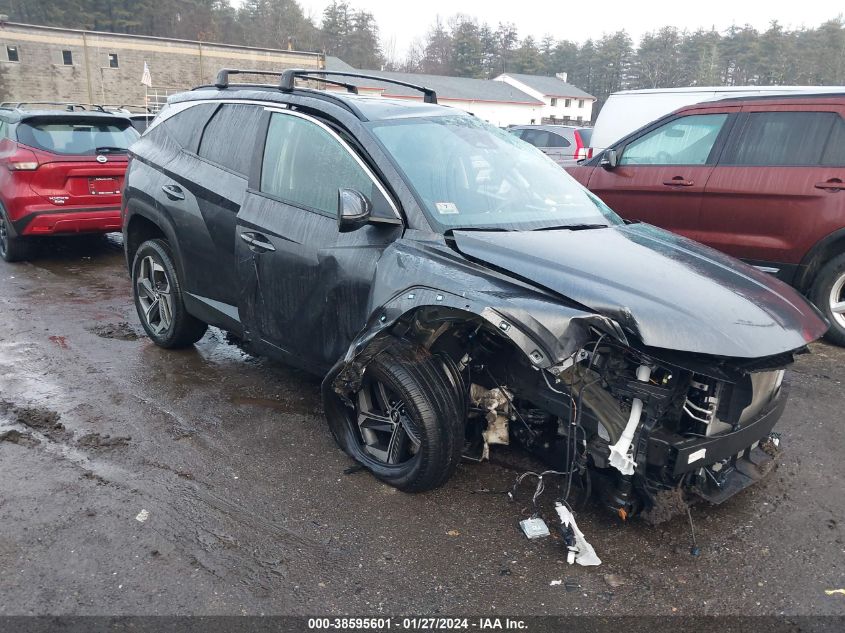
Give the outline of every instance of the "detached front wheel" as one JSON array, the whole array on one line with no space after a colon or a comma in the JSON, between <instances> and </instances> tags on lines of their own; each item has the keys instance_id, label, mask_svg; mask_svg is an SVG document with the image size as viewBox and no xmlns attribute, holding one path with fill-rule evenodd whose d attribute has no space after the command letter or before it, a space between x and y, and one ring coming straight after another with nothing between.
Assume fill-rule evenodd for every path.
<instances>
[{"instance_id":1,"label":"detached front wheel","mask_svg":"<svg viewBox=\"0 0 845 633\"><path fill-rule=\"evenodd\" d=\"M199 340L207 329L207 325L186 312L183 300L181 287L169 246L164 240L155 239L142 243L135 255L132 268L133 294L137 312L142 325L147 334L156 345L166 348L177 348L190 346Z\"/></svg>"},{"instance_id":2,"label":"detached front wheel","mask_svg":"<svg viewBox=\"0 0 845 633\"><path fill-rule=\"evenodd\" d=\"M442 486L454 472L460 460L463 446L465 409L454 376L442 358L430 355L425 349L398 342L396 347L385 351L376 356L365 369L360 390L351 397L355 412L346 416L348 425L335 434L342 448L384 482L406 492L419 492Z\"/></svg>"}]
</instances>

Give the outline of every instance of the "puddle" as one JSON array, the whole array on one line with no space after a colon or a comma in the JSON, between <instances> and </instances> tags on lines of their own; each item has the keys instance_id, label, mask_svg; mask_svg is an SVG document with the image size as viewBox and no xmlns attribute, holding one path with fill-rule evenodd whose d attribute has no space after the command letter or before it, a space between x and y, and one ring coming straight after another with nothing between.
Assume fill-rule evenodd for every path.
<instances>
[{"instance_id":1,"label":"puddle","mask_svg":"<svg viewBox=\"0 0 845 633\"><path fill-rule=\"evenodd\" d=\"M139 335L133 327L126 321L115 323L110 323L94 326L87 329L96 335L105 338L127 341L133 341L138 339Z\"/></svg>"}]
</instances>

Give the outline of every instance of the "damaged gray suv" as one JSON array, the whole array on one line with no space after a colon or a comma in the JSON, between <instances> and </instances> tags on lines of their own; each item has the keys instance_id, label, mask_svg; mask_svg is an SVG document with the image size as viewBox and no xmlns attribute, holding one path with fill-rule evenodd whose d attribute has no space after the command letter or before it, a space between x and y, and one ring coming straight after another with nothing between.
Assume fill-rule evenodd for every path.
<instances>
[{"instance_id":1,"label":"damaged gray suv","mask_svg":"<svg viewBox=\"0 0 845 633\"><path fill-rule=\"evenodd\" d=\"M822 317L790 287L734 259L650 225L625 222L535 148L467 113L439 105L432 90L403 83L423 93L423 102L359 96L355 85L367 76L319 71L281 71L276 85L230 84L231 75L256 71L223 70L214 85L173 96L131 151L123 205L123 232L138 314L148 335L159 346L173 348L194 344L210 324L231 332L253 350L321 374L325 415L338 445L376 477L404 491L424 491L444 484L463 456L484 458L492 444L519 445L568 478L567 488L589 494L623 518L642 512L657 518L700 499L719 503L766 474L778 450L773 429L786 406L785 368L828 328Z\"/></svg>"}]
</instances>

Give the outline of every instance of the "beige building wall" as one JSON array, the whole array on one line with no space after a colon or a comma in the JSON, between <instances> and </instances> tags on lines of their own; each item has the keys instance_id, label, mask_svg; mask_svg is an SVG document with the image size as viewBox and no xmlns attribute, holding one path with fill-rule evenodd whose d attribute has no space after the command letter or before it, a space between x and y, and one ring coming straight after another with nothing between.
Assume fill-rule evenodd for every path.
<instances>
[{"instance_id":1,"label":"beige building wall","mask_svg":"<svg viewBox=\"0 0 845 633\"><path fill-rule=\"evenodd\" d=\"M218 70L225 67L271 70L299 67L306 68L324 68L324 57L318 53L265 49L181 40L46 27L13 23L0 24L0 101L72 101L84 103L144 104L145 89L141 82L145 60L150 70L153 87L147 91L152 101L162 101L169 94L213 82Z\"/></svg>"}]
</instances>

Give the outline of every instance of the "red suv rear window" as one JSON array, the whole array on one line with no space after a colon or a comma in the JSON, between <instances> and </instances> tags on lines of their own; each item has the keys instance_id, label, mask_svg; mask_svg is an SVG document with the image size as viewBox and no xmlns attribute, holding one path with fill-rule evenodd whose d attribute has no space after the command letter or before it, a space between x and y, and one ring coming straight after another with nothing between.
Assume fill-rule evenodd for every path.
<instances>
[{"instance_id":1,"label":"red suv rear window","mask_svg":"<svg viewBox=\"0 0 845 633\"><path fill-rule=\"evenodd\" d=\"M26 120L17 127L17 139L22 144L53 153L67 155L94 155L99 153L124 152L139 135L128 120L107 121L72 118L59 119L51 118L46 120Z\"/></svg>"}]
</instances>

